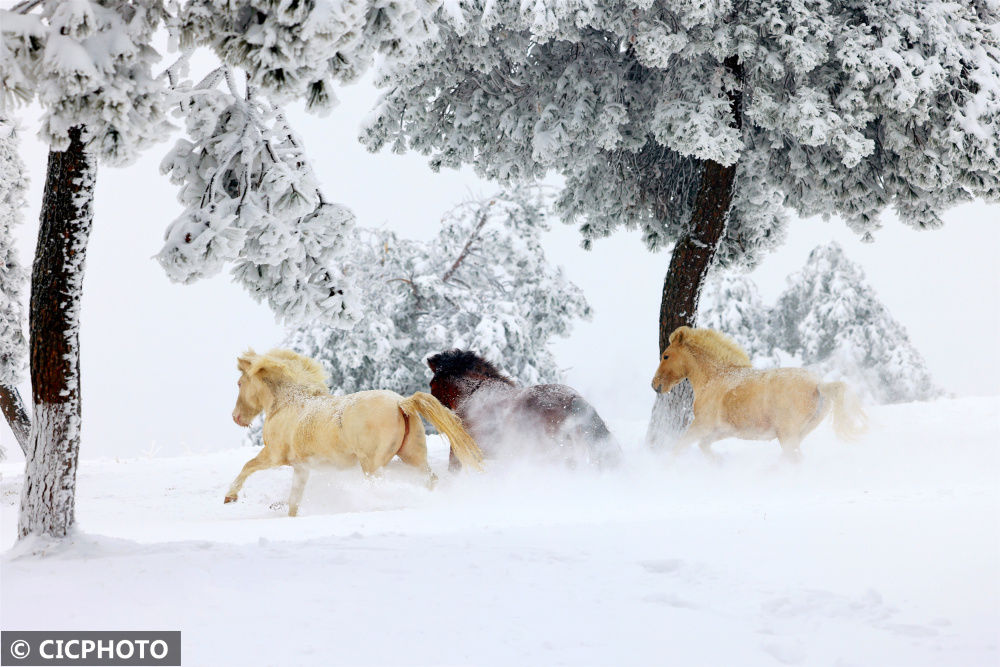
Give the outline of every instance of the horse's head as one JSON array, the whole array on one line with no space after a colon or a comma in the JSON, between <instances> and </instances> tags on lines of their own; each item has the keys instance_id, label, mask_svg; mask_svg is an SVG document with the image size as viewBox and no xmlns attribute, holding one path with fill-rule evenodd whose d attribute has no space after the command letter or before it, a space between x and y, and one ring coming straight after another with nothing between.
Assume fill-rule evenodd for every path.
<instances>
[{"instance_id":1,"label":"horse's head","mask_svg":"<svg viewBox=\"0 0 1000 667\"><path fill-rule=\"evenodd\" d=\"M452 350L447 352L434 355L427 359L427 364L434 374L430 382L431 393L443 406L455 411L465 394L465 386L464 371L460 373L455 372L453 357L457 350Z\"/></svg>"},{"instance_id":2,"label":"horse's head","mask_svg":"<svg viewBox=\"0 0 1000 667\"><path fill-rule=\"evenodd\" d=\"M241 426L249 426L253 419L273 403L275 387L289 384L298 385L301 391L310 394L326 394L325 374L321 366L315 361L289 350L273 350L265 354L257 354L251 349L237 357L237 367L241 374L238 383L239 391L236 404L232 414L234 422Z\"/></svg>"},{"instance_id":3,"label":"horse's head","mask_svg":"<svg viewBox=\"0 0 1000 667\"><path fill-rule=\"evenodd\" d=\"M442 378L436 375L430 381L431 394L443 405L453 411L457 409L458 404L462 397L463 392L459 382L452 378Z\"/></svg>"},{"instance_id":4,"label":"horse's head","mask_svg":"<svg viewBox=\"0 0 1000 667\"><path fill-rule=\"evenodd\" d=\"M238 383L239 391L235 407L232 414L233 419L236 424L243 427L249 426L253 419L263 411L270 394L263 380L259 363L260 355L249 349L237 358L237 367L240 372Z\"/></svg>"},{"instance_id":5,"label":"horse's head","mask_svg":"<svg viewBox=\"0 0 1000 667\"><path fill-rule=\"evenodd\" d=\"M669 344L661 356L660 362L652 381L652 388L658 393L667 393L677 384L688 375L686 360L688 353L684 348L684 339L687 333L691 331L690 327L683 326L677 329L672 333L669 339Z\"/></svg>"},{"instance_id":6,"label":"horse's head","mask_svg":"<svg viewBox=\"0 0 1000 667\"><path fill-rule=\"evenodd\" d=\"M514 381L504 375L490 362L473 352L454 349L428 357L427 363L434 375L430 382L431 394L449 409L456 410L462 401L482 386L515 386Z\"/></svg>"}]
</instances>

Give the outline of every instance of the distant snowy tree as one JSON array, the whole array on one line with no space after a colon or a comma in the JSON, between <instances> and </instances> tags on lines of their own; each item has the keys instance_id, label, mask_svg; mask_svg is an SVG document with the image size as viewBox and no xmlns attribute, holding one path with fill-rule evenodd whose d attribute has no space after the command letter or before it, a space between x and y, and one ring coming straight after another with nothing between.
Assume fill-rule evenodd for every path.
<instances>
[{"instance_id":1,"label":"distant snowy tree","mask_svg":"<svg viewBox=\"0 0 1000 667\"><path fill-rule=\"evenodd\" d=\"M718 330L730 336L740 344L748 354L755 367L772 368L781 365L781 358L776 349L771 323L771 312L762 299L754 282L745 275L719 275L708 278L700 301L698 318L699 326Z\"/></svg>"},{"instance_id":2,"label":"distant snowy tree","mask_svg":"<svg viewBox=\"0 0 1000 667\"><path fill-rule=\"evenodd\" d=\"M771 314L774 343L801 360L803 364L836 379L846 379L874 401L880 403L893 403L932 399L943 394L932 378L922 357L910 341L905 329L878 299L859 266L849 260L837 243L813 249L802 271L789 277L787 289L780 296Z\"/></svg>"},{"instance_id":3,"label":"distant snowy tree","mask_svg":"<svg viewBox=\"0 0 1000 667\"><path fill-rule=\"evenodd\" d=\"M546 203L536 188L519 188L460 205L445 215L439 234L428 243L400 240L391 232L363 230L351 270L363 290L366 309L361 321L349 332L327 326L302 326L289 334L288 345L320 360L331 374L331 389L336 393L348 393L370 388L390 389L406 394L425 389L430 376L424 360L428 355L455 347L474 349L492 359L501 360L505 369L527 384L555 381L561 375L547 344L555 336L566 336L576 320L589 317L590 310L580 290L566 279L561 269L548 264L541 243L541 234L548 229Z\"/></svg>"},{"instance_id":4,"label":"distant snowy tree","mask_svg":"<svg viewBox=\"0 0 1000 667\"><path fill-rule=\"evenodd\" d=\"M26 202L27 179L23 164L17 151L17 129L10 118L0 113L0 406L22 450L27 451L30 432L30 417L25 410L17 385L23 381L27 365L27 341L24 334L24 316L22 304L23 289L27 282L27 273L20 263L13 239L13 228L21 222L21 212ZM0 444L0 461L7 457L4 448Z\"/></svg>"},{"instance_id":5,"label":"distant snowy tree","mask_svg":"<svg viewBox=\"0 0 1000 667\"><path fill-rule=\"evenodd\" d=\"M695 324L698 296L709 266L751 265L783 238L786 222L782 203L802 215L840 215L856 232L870 237L884 208L894 208L907 223L919 228L938 226L940 209L972 198L1000 198L1000 54L996 29L1000 10L995 2L938 0L835 3L782 0L652 3L647 0L582 1L567 3L468 0L438 14L438 37L421 45L418 57L395 63L379 80L387 90L363 138L370 148L412 149L430 155L433 168L473 164L482 175L504 181L538 177L552 170L566 177L559 208L566 221L579 221L586 244L622 227L639 229L648 248L674 247L664 286L659 325L661 352L675 327ZM660 396L651 423L651 436L671 431L668 414L681 414L681 400Z\"/></svg>"},{"instance_id":6,"label":"distant snowy tree","mask_svg":"<svg viewBox=\"0 0 1000 667\"><path fill-rule=\"evenodd\" d=\"M710 279L700 305L699 322L701 326L718 329L731 336L745 348L756 366L802 365L828 378L846 380L869 400L879 403L892 403L934 399L944 393L932 378L925 362L908 337L904 327L893 318L864 277L860 267L848 259L838 244L833 243L813 249L803 269L789 276L786 287L772 308L763 303L752 280L745 276L726 276Z\"/></svg>"},{"instance_id":7,"label":"distant snowy tree","mask_svg":"<svg viewBox=\"0 0 1000 667\"><path fill-rule=\"evenodd\" d=\"M233 261L237 278L258 298L267 300L283 320L324 316L347 323L354 317L350 295L332 257L338 239L348 232L353 220L344 208L322 201L292 133L271 104L245 94L245 104L211 91L212 86L196 87L194 100L176 96L191 92L184 82L172 90L167 81L181 73L194 47L210 47L226 62L226 70L243 69L251 91L257 86L280 101L305 97L311 108L325 109L333 102L329 84L357 77L378 51L390 60L408 55L411 43L431 35L426 17L436 6L423 0L383 2L165 2L161 0L24 0L0 12L0 103L39 101L44 110L41 135L51 146L32 280L29 320L33 415L18 534L66 535L73 525L75 482L80 430L79 359L79 309L86 247L92 222L97 161L124 166L142 149L170 133L165 114L170 105L202 116L186 124L195 139L173 153L166 169L187 187L181 196L189 210L169 229L168 244L160 258L173 274L188 281ZM153 76L152 66L160 56L151 46L155 30L165 25L185 52L169 76ZM188 166L219 173L220 182L201 183ZM211 131L203 131L213 108L222 115ZM202 187L196 213L193 190ZM261 218L274 221L273 229L260 224ZM267 144L266 158L256 140ZM232 192L240 193L234 210Z\"/></svg>"}]
</instances>

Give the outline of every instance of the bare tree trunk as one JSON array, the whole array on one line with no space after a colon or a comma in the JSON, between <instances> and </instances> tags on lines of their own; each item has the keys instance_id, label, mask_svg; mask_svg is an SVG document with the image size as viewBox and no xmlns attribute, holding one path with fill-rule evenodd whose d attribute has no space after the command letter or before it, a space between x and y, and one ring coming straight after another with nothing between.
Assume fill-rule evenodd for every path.
<instances>
[{"instance_id":1,"label":"bare tree trunk","mask_svg":"<svg viewBox=\"0 0 1000 667\"><path fill-rule=\"evenodd\" d=\"M63 537L71 530L75 519L75 487L81 422L78 332L85 254L92 223L92 204L97 161L86 151L82 136L85 128L78 126L70 130L70 145L66 151L49 153L38 241L33 265L29 319L30 341L30 368L33 404L33 416L19 520L19 537L35 534Z\"/></svg>"},{"instance_id":2,"label":"bare tree trunk","mask_svg":"<svg viewBox=\"0 0 1000 667\"><path fill-rule=\"evenodd\" d=\"M710 160L705 162L689 226L689 232L676 243L664 282L659 318L659 355L668 347L670 334L679 326L695 326L700 294L707 274L723 236L732 200L737 164L725 166ZM660 447L674 440L688 427L692 418L693 393L690 384L686 380L666 394L657 394L647 432L647 444L653 447ZM729 93L735 127L742 127L741 111L742 95L738 90ZM741 69L735 56L724 61L727 68L739 80Z\"/></svg>"},{"instance_id":3,"label":"bare tree trunk","mask_svg":"<svg viewBox=\"0 0 1000 667\"><path fill-rule=\"evenodd\" d=\"M0 409L7 421L18 443L27 458L30 433L30 417L25 408L19 391L15 386L0 385ZM4 452L0 448L0 459L4 459Z\"/></svg>"}]
</instances>

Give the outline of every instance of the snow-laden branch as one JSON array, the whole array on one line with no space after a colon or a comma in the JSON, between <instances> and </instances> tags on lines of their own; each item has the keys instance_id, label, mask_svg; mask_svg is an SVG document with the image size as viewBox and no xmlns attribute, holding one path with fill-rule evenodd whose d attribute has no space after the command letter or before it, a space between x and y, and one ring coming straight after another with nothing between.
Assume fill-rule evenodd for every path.
<instances>
[{"instance_id":1,"label":"snow-laden branch","mask_svg":"<svg viewBox=\"0 0 1000 667\"><path fill-rule=\"evenodd\" d=\"M479 214L477 222L469 234L468 239L454 262L442 277L442 282L448 282L460 267L469 254L473 244L478 238L483 228L487 221L489 213L489 207L493 205L493 201L490 201L486 206L482 208Z\"/></svg>"},{"instance_id":2,"label":"snow-laden branch","mask_svg":"<svg viewBox=\"0 0 1000 667\"><path fill-rule=\"evenodd\" d=\"M165 246L156 257L172 279L186 283L217 273L227 264L233 264L233 276L254 298L267 302L279 319L289 323L320 320L332 326L350 326L359 316L355 288L340 268L354 228L354 215L345 207L327 202L321 194L316 178L298 140L280 111L264 98L240 89L229 66L215 70L196 85L176 84L176 99L181 100L188 139L180 139L160 167L180 189L178 196L186 211L168 227ZM224 80L225 90L216 88Z\"/></svg>"}]
</instances>

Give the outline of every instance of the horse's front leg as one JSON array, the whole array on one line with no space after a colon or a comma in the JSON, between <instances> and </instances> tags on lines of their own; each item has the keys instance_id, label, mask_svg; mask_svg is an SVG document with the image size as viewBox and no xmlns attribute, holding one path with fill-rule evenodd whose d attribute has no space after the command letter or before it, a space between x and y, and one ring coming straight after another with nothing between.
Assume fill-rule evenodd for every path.
<instances>
[{"instance_id":1,"label":"horse's front leg","mask_svg":"<svg viewBox=\"0 0 1000 667\"><path fill-rule=\"evenodd\" d=\"M304 492L304 488L309 476L309 469L303 464L293 466L294 471L292 485L288 502L289 506L288 516L292 517L297 516L299 506Z\"/></svg>"},{"instance_id":2,"label":"horse's front leg","mask_svg":"<svg viewBox=\"0 0 1000 667\"><path fill-rule=\"evenodd\" d=\"M698 446L707 459L716 464L721 463L721 459L711 448L712 444L717 441L716 437L711 435L701 438Z\"/></svg>"},{"instance_id":3,"label":"horse's front leg","mask_svg":"<svg viewBox=\"0 0 1000 667\"><path fill-rule=\"evenodd\" d=\"M239 492L248 476L257 471L275 466L267 454L267 449L265 448L243 466L242 470L234 480L229 489L223 503L229 503L237 500Z\"/></svg>"},{"instance_id":4,"label":"horse's front leg","mask_svg":"<svg viewBox=\"0 0 1000 667\"><path fill-rule=\"evenodd\" d=\"M699 428L693 422L689 427L677 440L674 444L671 451L672 456L675 457L681 454L692 444L702 439L706 434Z\"/></svg>"}]
</instances>

